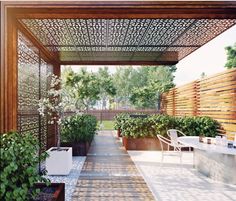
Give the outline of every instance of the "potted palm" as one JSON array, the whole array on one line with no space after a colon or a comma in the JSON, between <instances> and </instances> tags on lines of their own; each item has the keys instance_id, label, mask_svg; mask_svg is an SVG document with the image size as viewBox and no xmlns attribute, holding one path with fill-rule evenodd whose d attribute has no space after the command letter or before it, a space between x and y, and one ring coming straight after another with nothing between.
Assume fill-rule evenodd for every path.
<instances>
[{"instance_id":1,"label":"potted palm","mask_svg":"<svg viewBox=\"0 0 236 201\"><path fill-rule=\"evenodd\" d=\"M71 102L69 98L65 96L65 91L60 88L61 82L60 78L53 74L48 74L49 82L49 88L47 93L47 97L39 100L39 107L38 112L43 116L47 115L48 119L48 123L54 125L55 129L54 129L57 140L57 147L51 147L47 152L49 156L46 160L46 169L49 175L68 175L72 167L72 147L60 147L61 138L61 134L60 136L61 130L60 125L64 118L64 111L71 107Z\"/></svg>"}]
</instances>

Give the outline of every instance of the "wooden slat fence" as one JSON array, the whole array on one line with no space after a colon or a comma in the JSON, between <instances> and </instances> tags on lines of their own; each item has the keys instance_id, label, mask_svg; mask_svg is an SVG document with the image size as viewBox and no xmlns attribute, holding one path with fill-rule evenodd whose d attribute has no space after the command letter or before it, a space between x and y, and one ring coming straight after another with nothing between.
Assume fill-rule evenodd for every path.
<instances>
[{"instance_id":1,"label":"wooden slat fence","mask_svg":"<svg viewBox=\"0 0 236 201\"><path fill-rule=\"evenodd\" d=\"M232 132L236 132L236 68L231 70L227 70L221 73L199 80L190 83L180 87L171 89L168 93L162 94L162 101L161 108L162 112L170 115L181 116L209 116L215 119L221 123L222 129L219 131L222 133L231 134Z\"/></svg>"},{"instance_id":2,"label":"wooden slat fence","mask_svg":"<svg viewBox=\"0 0 236 201\"><path fill-rule=\"evenodd\" d=\"M122 110L90 110L89 109L88 114L94 115L97 119L98 121L107 120L114 120L114 118L117 114L124 113L134 114L137 113L152 114L156 114L160 113L158 111L153 109L147 110L132 110L124 109ZM66 116L69 116L75 113L71 112L73 113L66 112Z\"/></svg>"}]
</instances>

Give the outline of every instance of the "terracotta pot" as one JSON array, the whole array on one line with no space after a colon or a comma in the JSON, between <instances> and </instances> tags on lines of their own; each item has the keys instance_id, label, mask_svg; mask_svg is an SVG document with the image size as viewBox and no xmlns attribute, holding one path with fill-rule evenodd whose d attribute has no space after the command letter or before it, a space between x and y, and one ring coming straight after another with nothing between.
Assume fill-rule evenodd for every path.
<instances>
[{"instance_id":1,"label":"terracotta pot","mask_svg":"<svg viewBox=\"0 0 236 201\"><path fill-rule=\"evenodd\" d=\"M55 192L53 194L53 198L49 201L65 201L65 184L63 183L52 183L48 186L45 185L47 184L41 183L36 183L34 186L37 188L41 189L44 188L55 188Z\"/></svg>"},{"instance_id":2,"label":"terracotta pot","mask_svg":"<svg viewBox=\"0 0 236 201\"><path fill-rule=\"evenodd\" d=\"M153 137L139 138L132 138L122 137L123 146L124 146L126 150L161 150L161 148L160 143L158 139ZM167 150L167 146L164 146L164 149Z\"/></svg>"},{"instance_id":3,"label":"terracotta pot","mask_svg":"<svg viewBox=\"0 0 236 201\"><path fill-rule=\"evenodd\" d=\"M78 143L72 142L65 142L61 143L61 146L64 147L72 147L72 155L75 156L87 156L88 151L91 143L87 142L76 142Z\"/></svg>"},{"instance_id":4,"label":"terracotta pot","mask_svg":"<svg viewBox=\"0 0 236 201\"><path fill-rule=\"evenodd\" d=\"M118 139L120 137L122 137L121 132L121 130L119 128L117 131L117 135Z\"/></svg>"}]
</instances>

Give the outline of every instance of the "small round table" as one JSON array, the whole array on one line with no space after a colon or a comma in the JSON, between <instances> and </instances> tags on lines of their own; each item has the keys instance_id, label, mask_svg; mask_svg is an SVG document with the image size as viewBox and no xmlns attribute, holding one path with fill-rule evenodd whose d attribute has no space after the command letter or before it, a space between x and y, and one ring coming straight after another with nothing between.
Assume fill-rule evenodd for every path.
<instances>
[{"instance_id":1,"label":"small round table","mask_svg":"<svg viewBox=\"0 0 236 201\"><path fill-rule=\"evenodd\" d=\"M232 184L236 184L236 149L218 145L213 144L201 143L199 141L199 137L195 136L185 136L183 137L179 137L178 140L181 144L195 148L194 149L194 165L197 170L207 176L215 180L217 180L226 183Z\"/></svg>"}]
</instances>

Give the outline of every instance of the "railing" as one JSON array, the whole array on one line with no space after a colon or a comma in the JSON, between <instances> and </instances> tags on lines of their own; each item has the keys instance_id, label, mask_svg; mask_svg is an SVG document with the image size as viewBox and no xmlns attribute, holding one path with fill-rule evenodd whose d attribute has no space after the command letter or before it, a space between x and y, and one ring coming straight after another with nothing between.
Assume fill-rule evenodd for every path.
<instances>
[{"instance_id":1,"label":"railing","mask_svg":"<svg viewBox=\"0 0 236 201\"><path fill-rule=\"evenodd\" d=\"M221 73L199 80L190 83L177 88L173 88L167 93L162 94L161 108L162 112L170 115L179 116L209 116L215 119L220 123L222 127L219 131L223 133L229 134L236 131L236 68L231 70L227 70Z\"/></svg>"}]
</instances>

